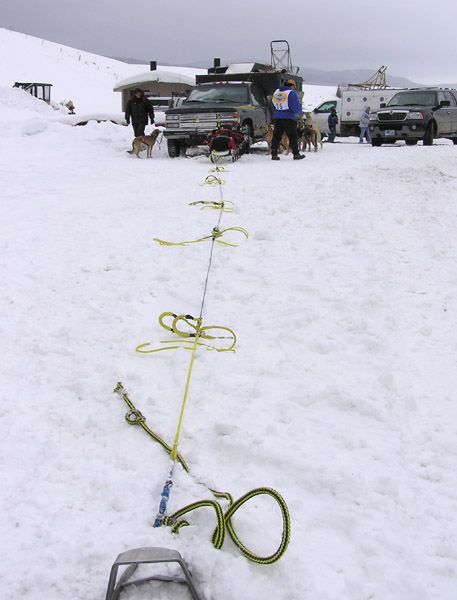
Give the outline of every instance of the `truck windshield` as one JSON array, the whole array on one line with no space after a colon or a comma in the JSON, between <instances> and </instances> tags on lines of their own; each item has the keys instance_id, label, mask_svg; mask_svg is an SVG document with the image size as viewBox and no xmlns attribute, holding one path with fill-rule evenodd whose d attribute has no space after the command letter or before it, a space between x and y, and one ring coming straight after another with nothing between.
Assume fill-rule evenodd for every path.
<instances>
[{"instance_id":1,"label":"truck windshield","mask_svg":"<svg viewBox=\"0 0 457 600\"><path fill-rule=\"evenodd\" d=\"M217 103L221 102L248 103L248 88L244 85L223 84L209 87L198 87L192 90L185 102Z\"/></svg>"},{"instance_id":2,"label":"truck windshield","mask_svg":"<svg viewBox=\"0 0 457 600\"><path fill-rule=\"evenodd\" d=\"M437 102L436 93L433 91L412 91L408 92L400 92L393 96L387 104L388 107L397 106L436 106Z\"/></svg>"}]
</instances>

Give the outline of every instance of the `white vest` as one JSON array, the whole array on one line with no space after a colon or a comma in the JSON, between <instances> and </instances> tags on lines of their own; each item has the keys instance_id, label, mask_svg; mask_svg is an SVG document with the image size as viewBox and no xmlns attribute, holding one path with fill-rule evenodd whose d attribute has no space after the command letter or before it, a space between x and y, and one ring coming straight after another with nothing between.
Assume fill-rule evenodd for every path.
<instances>
[{"instance_id":1,"label":"white vest","mask_svg":"<svg viewBox=\"0 0 457 600\"><path fill-rule=\"evenodd\" d=\"M279 111L284 111L289 110L289 96L291 90L280 91L282 90L278 89L274 93L272 99L272 103L275 109Z\"/></svg>"}]
</instances>

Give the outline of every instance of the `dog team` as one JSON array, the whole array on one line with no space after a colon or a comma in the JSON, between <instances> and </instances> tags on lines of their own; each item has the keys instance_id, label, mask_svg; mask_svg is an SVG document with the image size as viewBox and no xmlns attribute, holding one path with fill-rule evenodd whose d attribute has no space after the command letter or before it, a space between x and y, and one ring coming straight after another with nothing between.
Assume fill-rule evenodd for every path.
<instances>
[{"instance_id":1,"label":"dog team","mask_svg":"<svg viewBox=\"0 0 457 600\"><path fill-rule=\"evenodd\" d=\"M323 147L320 130L315 124L312 119L311 113L307 112L304 119L302 109L297 95L295 81L291 79L286 82L284 86L276 90L272 97L273 115L273 124L261 126L261 131L267 143L272 160L280 160L279 154L283 152L287 154L292 150L294 160L304 159L305 155L300 153L300 149L304 151L313 149L317 152L318 146ZM154 124L154 108L141 89L137 88L127 104L125 114L125 118L128 126L132 122L135 136L130 152L140 159L140 152L145 145L147 152L147 157L151 159L153 148L161 132L156 127L150 135L145 135L145 128L148 123L148 118Z\"/></svg>"}]
</instances>

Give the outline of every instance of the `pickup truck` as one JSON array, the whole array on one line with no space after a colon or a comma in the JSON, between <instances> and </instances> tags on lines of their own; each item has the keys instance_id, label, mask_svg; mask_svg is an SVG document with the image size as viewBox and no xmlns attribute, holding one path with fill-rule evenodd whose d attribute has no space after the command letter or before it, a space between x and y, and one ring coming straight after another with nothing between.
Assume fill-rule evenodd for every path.
<instances>
[{"instance_id":1,"label":"pickup truck","mask_svg":"<svg viewBox=\"0 0 457 600\"><path fill-rule=\"evenodd\" d=\"M387 104L382 106L377 112L370 115L369 128L373 146L380 146L384 143L394 143L399 140L404 140L407 145L415 145L420 140L426 145L432 145L435 138L449 138L457 145L457 90L437 88L418 88L396 93Z\"/></svg>"},{"instance_id":2,"label":"pickup truck","mask_svg":"<svg viewBox=\"0 0 457 600\"><path fill-rule=\"evenodd\" d=\"M265 132L263 126L271 122L271 96L277 88L283 85L286 80L293 79L297 82L297 89L301 90L303 78L289 73L276 71L270 66L253 63L246 67L246 72L240 72L240 64L235 68L225 67L218 69L220 72L197 76L195 86L180 106L166 111L166 128L164 134L167 139L169 157L177 157L188 148L205 144L209 133L219 125L239 126L244 135L242 152L248 153L252 143L264 139Z\"/></svg>"}]
</instances>

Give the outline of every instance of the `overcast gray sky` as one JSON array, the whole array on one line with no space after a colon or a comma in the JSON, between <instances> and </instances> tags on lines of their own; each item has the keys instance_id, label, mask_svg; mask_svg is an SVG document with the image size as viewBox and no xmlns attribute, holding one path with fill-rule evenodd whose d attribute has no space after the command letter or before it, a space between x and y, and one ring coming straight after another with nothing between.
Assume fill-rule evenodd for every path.
<instances>
[{"instance_id":1,"label":"overcast gray sky","mask_svg":"<svg viewBox=\"0 0 457 600\"><path fill-rule=\"evenodd\" d=\"M285 38L290 42L294 64L325 70L369 68L375 71L380 65L388 65L391 75L402 75L423 83L457 82L457 45L456 40L457 0L420 1L416 0L312 0L74 0L2 0L0 11L1 26L104 55L148 59L177 64L185 64L218 56L222 58L269 59L269 40Z\"/></svg>"}]
</instances>

